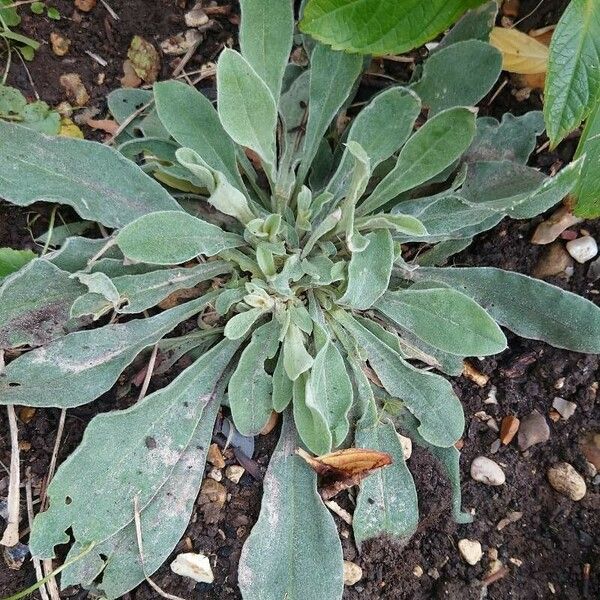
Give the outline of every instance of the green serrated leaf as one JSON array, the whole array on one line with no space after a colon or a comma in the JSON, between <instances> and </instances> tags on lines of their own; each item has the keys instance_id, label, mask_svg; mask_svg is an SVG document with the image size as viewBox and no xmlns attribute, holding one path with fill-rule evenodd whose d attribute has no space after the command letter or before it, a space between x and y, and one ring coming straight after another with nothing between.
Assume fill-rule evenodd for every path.
<instances>
[{"instance_id":1,"label":"green serrated leaf","mask_svg":"<svg viewBox=\"0 0 600 600\"><path fill-rule=\"evenodd\" d=\"M238 571L238 580L243 600L341 600L343 591L342 551L336 527L331 515L323 503L316 489L316 473L294 452L299 443L289 413L284 419L280 440L272 456L264 482L263 502L258 520L243 548Z\"/></svg>"},{"instance_id":2,"label":"green serrated leaf","mask_svg":"<svg viewBox=\"0 0 600 600\"><path fill-rule=\"evenodd\" d=\"M18 250L10 248L0 248L0 278L3 278L20 269L37 256L32 250Z\"/></svg>"},{"instance_id":3,"label":"green serrated leaf","mask_svg":"<svg viewBox=\"0 0 600 600\"><path fill-rule=\"evenodd\" d=\"M564 12L552 36L548 68L545 85L544 98L544 115L548 134L552 149L568 134L579 126L600 99L600 3L596 0L572 0Z\"/></svg>"},{"instance_id":4,"label":"green serrated leaf","mask_svg":"<svg viewBox=\"0 0 600 600\"><path fill-rule=\"evenodd\" d=\"M27 345L32 346L42 345L65 334L65 328L70 319L70 308L75 299L87 291L85 287L71 278L70 274L43 259L35 259L5 279L0 286L0 304L3 308L0 312L0 349L14 348Z\"/></svg>"},{"instance_id":5,"label":"green serrated leaf","mask_svg":"<svg viewBox=\"0 0 600 600\"><path fill-rule=\"evenodd\" d=\"M355 541L358 547L365 541L383 535L390 536L401 543L406 543L416 530L419 517L417 493L413 479L406 465L402 446L394 426L390 423L379 422L373 426L366 428L358 427L355 438L355 446L386 452L392 457L392 464L377 471L361 482L352 523Z\"/></svg>"},{"instance_id":6,"label":"green serrated leaf","mask_svg":"<svg viewBox=\"0 0 600 600\"><path fill-rule=\"evenodd\" d=\"M404 290L396 292L386 292L375 304L375 308L401 327L406 328L428 344L440 350L461 356L486 356L502 352L507 346L506 338L499 327L486 311L469 297L454 289L436 289Z\"/></svg>"},{"instance_id":7,"label":"green serrated leaf","mask_svg":"<svg viewBox=\"0 0 600 600\"><path fill-rule=\"evenodd\" d=\"M88 426L84 440L75 453L59 468L48 489L49 510L38 515L34 523L29 543L33 555L42 558L53 558L55 546L69 541L66 530L71 529L76 540L83 546L93 542L98 545L110 539L133 521L133 500L137 496L140 509L144 508L153 500L184 454L197 427L206 406L215 397L219 382L238 347L238 343L224 340L187 369L165 388L153 393L127 410L98 415ZM94 503L94 519L90 519L89 506ZM100 480L103 484L99 490L97 485Z\"/></svg>"},{"instance_id":8,"label":"green serrated leaf","mask_svg":"<svg viewBox=\"0 0 600 600\"><path fill-rule=\"evenodd\" d=\"M173 265L185 262L201 255L212 256L222 251L243 245L244 241L241 237L224 231L217 226L183 212L173 211L160 211L141 217L121 229L115 239L117 244L125 256L131 260L159 265Z\"/></svg>"},{"instance_id":9,"label":"green serrated leaf","mask_svg":"<svg viewBox=\"0 0 600 600\"><path fill-rule=\"evenodd\" d=\"M141 351L153 345L182 321L198 313L214 300L217 294L213 292L198 299L166 311L153 317L130 321L124 324L112 324L96 329L72 333L19 357L7 366L0 381L0 404L16 404L43 407L55 407L68 408L91 402L112 387L121 373Z\"/></svg>"},{"instance_id":10,"label":"green serrated leaf","mask_svg":"<svg viewBox=\"0 0 600 600\"><path fill-rule=\"evenodd\" d=\"M419 46L434 38L460 17L467 10L481 4L486 0L430 0L424 4L421 0L406 0L402 2L395 0L356 0L352 2L345 0L308 0L300 26L302 30L324 43L331 45L335 49L374 55L393 54L401 54Z\"/></svg>"},{"instance_id":11,"label":"green serrated leaf","mask_svg":"<svg viewBox=\"0 0 600 600\"><path fill-rule=\"evenodd\" d=\"M595 218L600 216L600 99L599 97L596 107L589 117L578 146L575 158L585 155L585 161L578 181L574 193L577 199L577 204L574 211L577 216L585 218Z\"/></svg>"},{"instance_id":12,"label":"green serrated leaf","mask_svg":"<svg viewBox=\"0 0 600 600\"><path fill-rule=\"evenodd\" d=\"M229 389L229 402L235 426L242 435L250 436L259 434L270 418L273 408L273 377L265 372L264 364L266 360L274 357L279 347L280 324L274 319L255 330L249 343L244 350L239 360L238 365L231 378Z\"/></svg>"},{"instance_id":13,"label":"green serrated leaf","mask_svg":"<svg viewBox=\"0 0 600 600\"><path fill-rule=\"evenodd\" d=\"M522 337L541 340L558 347L580 352L595 353L600 352L600 309L591 302L581 297L546 283L521 274L510 272L495 268L480 267L482 268L420 268L415 273L418 279L424 278L447 283L459 289L487 310L496 321Z\"/></svg>"},{"instance_id":14,"label":"green serrated leaf","mask_svg":"<svg viewBox=\"0 0 600 600\"><path fill-rule=\"evenodd\" d=\"M28 128L0 121L0 181L4 199L19 206L28 206L36 202L55 202L71 206L83 218L99 222L108 227L121 227L143 215L157 211L180 211L178 204L159 184L149 177L136 165L105 145L89 141L60 137L49 138Z\"/></svg>"}]
</instances>

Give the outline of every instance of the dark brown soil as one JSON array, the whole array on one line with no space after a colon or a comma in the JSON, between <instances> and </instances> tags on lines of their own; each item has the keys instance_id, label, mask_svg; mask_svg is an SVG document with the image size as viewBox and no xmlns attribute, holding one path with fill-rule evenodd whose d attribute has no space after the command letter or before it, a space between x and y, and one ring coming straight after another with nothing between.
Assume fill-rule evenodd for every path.
<instances>
[{"instance_id":1,"label":"dark brown soil","mask_svg":"<svg viewBox=\"0 0 600 600\"><path fill-rule=\"evenodd\" d=\"M467 416L463 453L463 507L476 512L473 524L458 526L449 520L450 491L440 470L428 455L416 448L409 464L418 485L422 520L417 533L402 550L388 540L371 542L358 554L347 525L337 519L346 557L363 567L363 579L345 592L345 599L425 600L432 598L463 600L486 598L497 600L579 599L600 597L600 494L598 478L589 477L577 440L587 431L600 429L595 384L599 375L599 357L571 353L510 336L510 350L475 365L491 379L483 389L461 376L454 382ZM59 60L45 45L29 68L39 95L53 105L65 99L57 80L63 72L79 72L92 98L89 105L103 108L106 93L119 86L122 64L133 35L139 34L155 44L184 28L182 7L173 0L108 0L122 19L113 21L99 2L93 12L74 17L72 0L55 0L65 18L57 23L33 15L24 18L23 32L45 41L52 30L58 30L74 42L70 54ZM212 557L216 579L213 585L197 584L173 574L165 564L153 578L166 591L186 598L201 597L210 600L238 599L236 568L241 548L260 510L261 483L246 472L238 485L222 479L231 496L221 513L208 515L198 509L177 551L191 547ZM577 411L568 421L550 422L551 439L521 454L514 444L501 448L494 457L504 468L508 480L503 487L488 487L470 480L468 466L476 455L492 456L490 447L498 435L473 415L482 409L499 422L507 413L522 417L535 409L547 416L556 395L577 403ZM538 219L530 222L505 221L493 231L478 237L472 247L452 261L457 265L489 265L530 274L544 249L529 243ZM28 423L19 422L20 439L32 446L21 451L23 474L28 468L35 483L44 479L53 448L59 415L57 410L38 410ZM59 461L64 460L79 442L88 421L99 412L124 407L134 401L135 394L125 394L118 400L110 393L94 403L68 411ZM47 211L19 210L0 203L0 246L33 247L26 227L32 216L41 215L32 227L37 234L46 228ZM554 492L546 481L547 467L559 460L566 460L587 477L588 493L581 502L573 502ZM213 58L234 29L229 19L220 17L188 68L192 70ZM489 106L484 100L481 110L499 117L507 109L517 115L542 105L535 93L528 101L517 103L508 84ZM29 562L17 571L10 571L0 559L0 597L16 592L35 582ZM546 0L519 27L525 30L556 22L567 0ZM588 265L577 265L571 279L551 282L598 302L600 294L586 277ZM476 567L469 566L460 558L456 542L463 537L480 540L486 555ZM557 161L567 161L572 154L574 142L564 142L555 153L538 153L537 166L547 170ZM494 551L509 572L484 591L482 585ZM276 436L276 432L258 440L254 459L264 473ZM0 460L7 465L10 459L5 411L0 411ZM33 93L23 68L16 63L11 72L12 82L29 95ZM154 600L159 596L144 584L127 596L132 600ZM497 523L513 510L524 513L521 519L498 532ZM104 69L85 54L86 49L99 55L110 63ZM538 4L537 0L521 0L521 14L526 15ZM497 389L497 404L484 404L493 384ZM0 469L0 499L6 495L7 476ZM86 599L88 592L68 589L64 596ZM160 387L175 374L153 380L151 389ZM174 66L164 60L161 75L168 78ZM598 238L598 223L582 224ZM351 497L341 496L337 501L351 510ZM123 386L137 370L134 366L123 379ZM591 565L589 579L583 576L585 564ZM235 464L235 457L228 451L227 464ZM99 73L105 73L104 84L97 84ZM418 578L412 571L420 567L424 574ZM564 378L563 388L556 390L557 383Z\"/></svg>"}]
</instances>

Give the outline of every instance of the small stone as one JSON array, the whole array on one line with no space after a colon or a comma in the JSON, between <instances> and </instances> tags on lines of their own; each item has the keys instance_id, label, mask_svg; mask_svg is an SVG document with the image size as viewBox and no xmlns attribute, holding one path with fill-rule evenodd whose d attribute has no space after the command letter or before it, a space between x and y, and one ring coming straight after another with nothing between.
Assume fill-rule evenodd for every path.
<instances>
[{"instance_id":1,"label":"small stone","mask_svg":"<svg viewBox=\"0 0 600 600\"><path fill-rule=\"evenodd\" d=\"M36 413L36 408L24 406L20 408L18 412L18 416L21 421L26 424L30 422Z\"/></svg>"},{"instance_id":2,"label":"small stone","mask_svg":"<svg viewBox=\"0 0 600 600\"><path fill-rule=\"evenodd\" d=\"M488 395L484 400L484 404L498 404L497 397L497 387L493 385L490 388Z\"/></svg>"},{"instance_id":3,"label":"small stone","mask_svg":"<svg viewBox=\"0 0 600 600\"><path fill-rule=\"evenodd\" d=\"M343 581L345 586L351 586L355 584L360 581L363 575L363 572L360 566L350 561L345 560L343 566Z\"/></svg>"},{"instance_id":4,"label":"small stone","mask_svg":"<svg viewBox=\"0 0 600 600\"><path fill-rule=\"evenodd\" d=\"M458 548L461 555L467 563L473 566L477 564L481 559L483 555L481 544L479 541L467 539L460 539L458 543Z\"/></svg>"},{"instance_id":5,"label":"small stone","mask_svg":"<svg viewBox=\"0 0 600 600\"><path fill-rule=\"evenodd\" d=\"M522 566L523 562L522 560L517 558L512 557L510 558L509 559L509 563L510 562L516 566L518 567Z\"/></svg>"},{"instance_id":6,"label":"small stone","mask_svg":"<svg viewBox=\"0 0 600 600\"><path fill-rule=\"evenodd\" d=\"M225 476L231 481L236 484L239 483L240 480L245 471L245 469L239 465L231 465L226 468L225 472Z\"/></svg>"},{"instance_id":7,"label":"small stone","mask_svg":"<svg viewBox=\"0 0 600 600\"><path fill-rule=\"evenodd\" d=\"M539 260L533 271L533 276L541 279L545 278L565 274L569 268L572 268L573 261L560 242L553 242Z\"/></svg>"},{"instance_id":8,"label":"small stone","mask_svg":"<svg viewBox=\"0 0 600 600\"><path fill-rule=\"evenodd\" d=\"M497 530L500 531L510 524L516 522L522 518L523 513L518 511L508 512L507 516L499 521L496 527Z\"/></svg>"},{"instance_id":9,"label":"small stone","mask_svg":"<svg viewBox=\"0 0 600 600\"><path fill-rule=\"evenodd\" d=\"M495 454L500 450L501 444L501 440L499 439L495 439L490 446L490 453Z\"/></svg>"},{"instance_id":10,"label":"small stone","mask_svg":"<svg viewBox=\"0 0 600 600\"><path fill-rule=\"evenodd\" d=\"M199 501L200 505L212 504L218 507L219 509L223 507L227 498L227 490L222 484L212 479L205 479L200 490Z\"/></svg>"},{"instance_id":11,"label":"small stone","mask_svg":"<svg viewBox=\"0 0 600 600\"><path fill-rule=\"evenodd\" d=\"M184 17L186 25L192 28L196 28L208 24L209 18L206 14L202 8L202 3L197 3L191 10L186 13Z\"/></svg>"},{"instance_id":12,"label":"small stone","mask_svg":"<svg viewBox=\"0 0 600 600\"><path fill-rule=\"evenodd\" d=\"M221 469L225 467L225 461L219 447L216 443L212 443L209 448L208 452L207 457L208 462L218 469Z\"/></svg>"},{"instance_id":13,"label":"small stone","mask_svg":"<svg viewBox=\"0 0 600 600\"><path fill-rule=\"evenodd\" d=\"M521 451L526 450L534 445L545 442L550 438L550 430L545 418L535 409L532 413L522 419L518 434L518 446Z\"/></svg>"},{"instance_id":14,"label":"small stone","mask_svg":"<svg viewBox=\"0 0 600 600\"><path fill-rule=\"evenodd\" d=\"M207 476L208 477L218 482L220 482L221 481L223 477L222 472L221 470L213 467L208 473Z\"/></svg>"},{"instance_id":15,"label":"small stone","mask_svg":"<svg viewBox=\"0 0 600 600\"><path fill-rule=\"evenodd\" d=\"M558 492L574 501L580 501L585 495L587 490L585 482L583 478L569 463L563 462L559 462L551 467L547 472L548 479L552 487Z\"/></svg>"},{"instance_id":16,"label":"small stone","mask_svg":"<svg viewBox=\"0 0 600 600\"><path fill-rule=\"evenodd\" d=\"M440 575L439 570L436 568L430 568L427 572L428 575L432 578L436 580L439 579Z\"/></svg>"},{"instance_id":17,"label":"small stone","mask_svg":"<svg viewBox=\"0 0 600 600\"><path fill-rule=\"evenodd\" d=\"M86 105L89 101L90 97L83 83L79 74L75 73L62 74L59 80L60 84L64 89L69 100L77 106L81 107Z\"/></svg>"},{"instance_id":18,"label":"small stone","mask_svg":"<svg viewBox=\"0 0 600 600\"><path fill-rule=\"evenodd\" d=\"M588 235L567 242L566 246L568 253L578 262L582 264L594 258L598 253L598 247L595 239Z\"/></svg>"},{"instance_id":19,"label":"small stone","mask_svg":"<svg viewBox=\"0 0 600 600\"><path fill-rule=\"evenodd\" d=\"M564 387L566 379L565 377L561 377L555 382L554 387L557 391L558 390L562 389Z\"/></svg>"},{"instance_id":20,"label":"small stone","mask_svg":"<svg viewBox=\"0 0 600 600\"><path fill-rule=\"evenodd\" d=\"M177 556L175 560L170 565L171 570L175 573L182 576L190 578L198 582L211 584L214 580L213 572L208 557L202 554L190 553L184 553Z\"/></svg>"},{"instance_id":21,"label":"small stone","mask_svg":"<svg viewBox=\"0 0 600 600\"><path fill-rule=\"evenodd\" d=\"M487 485L497 486L505 484L505 475L501 467L494 461L484 456L480 456L475 458L471 464L470 473L473 479Z\"/></svg>"},{"instance_id":22,"label":"small stone","mask_svg":"<svg viewBox=\"0 0 600 600\"><path fill-rule=\"evenodd\" d=\"M503 568L503 564L500 560L496 559L494 559L490 561L487 572L486 571L486 576L490 576L496 573L502 569Z\"/></svg>"},{"instance_id":23,"label":"small stone","mask_svg":"<svg viewBox=\"0 0 600 600\"><path fill-rule=\"evenodd\" d=\"M397 434L402 447L403 451L404 460L408 460L412 454L412 441L410 438Z\"/></svg>"},{"instance_id":24,"label":"small stone","mask_svg":"<svg viewBox=\"0 0 600 600\"><path fill-rule=\"evenodd\" d=\"M531 240L533 244L548 244L555 241L557 237L561 235L566 229L582 221L582 219L573 215L568 207L563 206L546 220L538 225Z\"/></svg>"},{"instance_id":25,"label":"small stone","mask_svg":"<svg viewBox=\"0 0 600 600\"><path fill-rule=\"evenodd\" d=\"M423 568L419 565L418 565L416 566L415 566L412 572L415 577L420 578L424 573L424 572Z\"/></svg>"},{"instance_id":26,"label":"small stone","mask_svg":"<svg viewBox=\"0 0 600 600\"><path fill-rule=\"evenodd\" d=\"M174 56L181 56L186 54L191 47L202 42L203 38L201 33L194 29L191 29L172 36L163 41L160 45L162 50L165 55Z\"/></svg>"},{"instance_id":27,"label":"small stone","mask_svg":"<svg viewBox=\"0 0 600 600\"><path fill-rule=\"evenodd\" d=\"M65 37L61 34L53 31L50 35L50 39L52 50L55 55L60 57L65 56L68 52L72 41Z\"/></svg>"},{"instance_id":28,"label":"small stone","mask_svg":"<svg viewBox=\"0 0 600 600\"><path fill-rule=\"evenodd\" d=\"M574 413L577 407L576 403L568 401L560 397L555 397L552 404L553 408L557 411L564 420L568 420Z\"/></svg>"},{"instance_id":29,"label":"small stone","mask_svg":"<svg viewBox=\"0 0 600 600\"><path fill-rule=\"evenodd\" d=\"M63 101L57 105L55 109L62 117L69 118L73 116L74 111L72 106L68 101Z\"/></svg>"},{"instance_id":30,"label":"small stone","mask_svg":"<svg viewBox=\"0 0 600 600\"><path fill-rule=\"evenodd\" d=\"M97 3L97 0L75 0L75 4L76 8L83 12L89 12L94 9Z\"/></svg>"},{"instance_id":31,"label":"small stone","mask_svg":"<svg viewBox=\"0 0 600 600\"><path fill-rule=\"evenodd\" d=\"M16 545L8 547L4 547L3 552L5 562L8 568L12 570L20 570L29 554L29 550L28 546L20 542L19 541Z\"/></svg>"},{"instance_id":32,"label":"small stone","mask_svg":"<svg viewBox=\"0 0 600 600\"><path fill-rule=\"evenodd\" d=\"M509 445L517 433L519 429L520 424L520 420L516 416L512 415L506 415L502 420L500 434L500 438L502 445Z\"/></svg>"}]
</instances>

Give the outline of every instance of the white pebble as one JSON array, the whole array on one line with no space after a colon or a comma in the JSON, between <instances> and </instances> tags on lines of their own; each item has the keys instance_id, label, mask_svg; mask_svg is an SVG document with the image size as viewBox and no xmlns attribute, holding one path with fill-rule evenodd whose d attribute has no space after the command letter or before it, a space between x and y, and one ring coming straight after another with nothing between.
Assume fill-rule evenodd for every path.
<instances>
[{"instance_id":1,"label":"white pebble","mask_svg":"<svg viewBox=\"0 0 600 600\"><path fill-rule=\"evenodd\" d=\"M579 263L584 263L595 257L598 253L598 247L595 239L588 235L569 241L566 245L567 250L572 257Z\"/></svg>"},{"instance_id":2,"label":"white pebble","mask_svg":"<svg viewBox=\"0 0 600 600\"><path fill-rule=\"evenodd\" d=\"M231 465L226 468L225 472L225 476L231 481L236 484L239 482L246 469L238 465Z\"/></svg>"},{"instance_id":3,"label":"white pebble","mask_svg":"<svg viewBox=\"0 0 600 600\"><path fill-rule=\"evenodd\" d=\"M505 484L505 475L501 467L495 461L483 456L479 456L472 462L470 472L473 479L488 485L497 486Z\"/></svg>"},{"instance_id":4,"label":"white pebble","mask_svg":"<svg viewBox=\"0 0 600 600\"><path fill-rule=\"evenodd\" d=\"M467 539L460 539L458 543L458 548L460 553L467 563L474 566L481 560L483 553L481 545L479 541Z\"/></svg>"},{"instance_id":5,"label":"white pebble","mask_svg":"<svg viewBox=\"0 0 600 600\"><path fill-rule=\"evenodd\" d=\"M355 584L362 578L363 572L360 566L350 561L345 560L343 566L343 583L347 586L351 586Z\"/></svg>"},{"instance_id":6,"label":"white pebble","mask_svg":"<svg viewBox=\"0 0 600 600\"><path fill-rule=\"evenodd\" d=\"M568 420L574 413L577 407L576 403L568 401L560 397L555 397L552 404L553 408L557 411L564 420Z\"/></svg>"},{"instance_id":7,"label":"white pebble","mask_svg":"<svg viewBox=\"0 0 600 600\"><path fill-rule=\"evenodd\" d=\"M568 497L574 501L579 501L584 497L587 491L586 483L581 475L575 470L573 466L565 462L559 462L549 469L547 474L549 482L554 489L563 495Z\"/></svg>"},{"instance_id":8,"label":"white pebble","mask_svg":"<svg viewBox=\"0 0 600 600\"><path fill-rule=\"evenodd\" d=\"M412 441L410 438L397 434L402 447L404 459L407 460L411 457L412 453Z\"/></svg>"},{"instance_id":9,"label":"white pebble","mask_svg":"<svg viewBox=\"0 0 600 600\"><path fill-rule=\"evenodd\" d=\"M170 567L173 572L182 576L188 577L198 582L213 584L214 578L213 572L208 557L202 554L190 553L182 553L171 563Z\"/></svg>"}]
</instances>

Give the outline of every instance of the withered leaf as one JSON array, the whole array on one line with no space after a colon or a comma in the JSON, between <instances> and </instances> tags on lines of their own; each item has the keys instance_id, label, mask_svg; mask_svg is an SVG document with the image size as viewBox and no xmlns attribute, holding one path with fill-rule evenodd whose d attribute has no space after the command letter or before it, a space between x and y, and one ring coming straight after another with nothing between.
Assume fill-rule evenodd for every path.
<instances>
[{"instance_id":1,"label":"withered leaf","mask_svg":"<svg viewBox=\"0 0 600 600\"><path fill-rule=\"evenodd\" d=\"M317 457L313 457L299 447L295 452L306 461L319 476L320 492L323 499L327 500L332 498L342 491L360 483L366 477L378 469L392 464L392 457L388 453L375 450L360 448L350 448L330 453Z\"/></svg>"}]
</instances>

